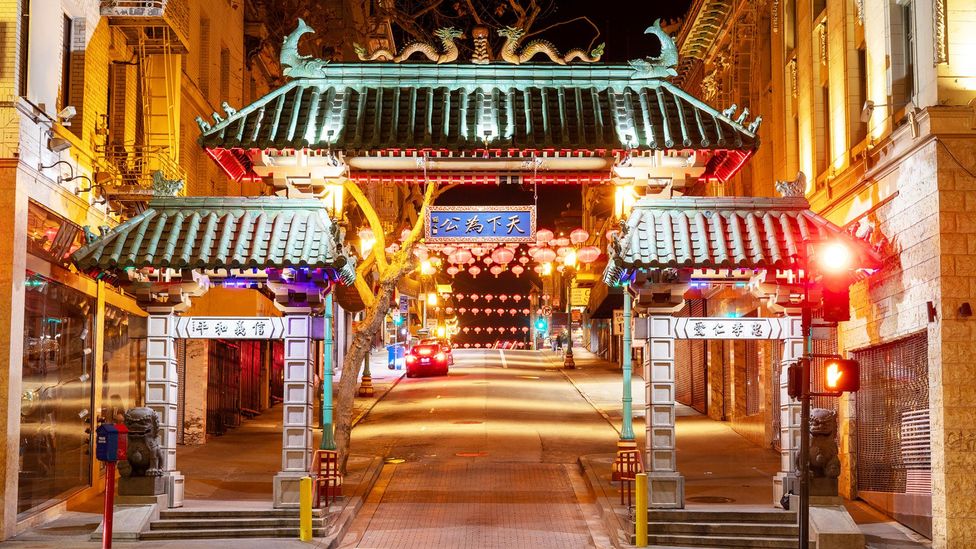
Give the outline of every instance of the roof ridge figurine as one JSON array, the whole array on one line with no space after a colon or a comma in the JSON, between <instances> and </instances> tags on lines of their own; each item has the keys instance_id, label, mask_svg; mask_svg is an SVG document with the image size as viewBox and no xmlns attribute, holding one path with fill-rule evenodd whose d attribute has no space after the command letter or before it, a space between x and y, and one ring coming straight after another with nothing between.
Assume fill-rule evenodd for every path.
<instances>
[{"instance_id":1,"label":"roof ridge figurine","mask_svg":"<svg viewBox=\"0 0 976 549\"><path fill-rule=\"evenodd\" d=\"M289 34L284 39L279 59L280 63L284 67L283 75L295 78L318 78L324 76L324 68L330 61L312 57L308 55L300 55L298 51L298 43L303 34L316 32L300 17L296 29Z\"/></svg>"},{"instance_id":2,"label":"roof ridge figurine","mask_svg":"<svg viewBox=\"0 0 976 549\"><path fill-rule=\"evenodd\" d=\"M570 51L563 57L552 43L542 39L532 40L522 48L521 52L517 51L521 40L525 34L525 29L507 26L497 30L498 35L507 39L502 47L501 56L506 62L518 65L527 62L537 55L541 53L557 64L564 65L576 59L589 63L593 63L599 61L604 51L605 44L601 43L588 53L584 50L577 48Z\"/></svg>"},{"instance_id":3,"label":"roof ridge figurine","mask_svg":"<svg viewBox=\"0 0 976 549\"><path fill-rule=\"evenodd\" d=\"M365 61L391 61L398 63L405 61L417 52L423 53L431 61L441 64L455 61L458 57L460 51L453 40L464 37L464 33L453 27L444 27L436 30L434 34L441 42L444 52L440 52L433 44L419 41L412 42L404 47L399 54L395 56L389 50L381 48L368 53L364 47L354 42L354 48L359 59Z\"/></svg>"},{"instance_id":4,"label":"roof ridge figurine","mask_svg":"<svg viewBox=\"0 0 976 549\"><path fill-rule=\"evenodd\" d=\"M653 24L645 30L644 34L653 34L658 38L661 44L661 54L656 57L649 57L627 61L635 71L631 76L632 79L641 79L664 78L671 76L677 76L677 72L674 68L678 63L678 51L671 36L660 27L661 19L657 19Z\"/></svg>"}]
</instances>

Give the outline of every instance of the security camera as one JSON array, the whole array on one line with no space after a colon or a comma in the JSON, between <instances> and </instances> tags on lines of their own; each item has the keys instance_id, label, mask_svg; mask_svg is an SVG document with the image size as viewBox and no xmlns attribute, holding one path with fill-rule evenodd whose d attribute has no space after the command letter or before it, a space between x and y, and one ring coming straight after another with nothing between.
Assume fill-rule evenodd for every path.
<instances>
[{"instance_id":1,"label":"security camera","mask_svg":"<svg viewBox=\"0 0 976 549\"><path fill-rule=\"evenodd\" d=\"M77 115L77 111L75 107L70 105L65 107L57 113L57 117L63 126L71 126L69 121Z\"/></svg>"}]
</instances>

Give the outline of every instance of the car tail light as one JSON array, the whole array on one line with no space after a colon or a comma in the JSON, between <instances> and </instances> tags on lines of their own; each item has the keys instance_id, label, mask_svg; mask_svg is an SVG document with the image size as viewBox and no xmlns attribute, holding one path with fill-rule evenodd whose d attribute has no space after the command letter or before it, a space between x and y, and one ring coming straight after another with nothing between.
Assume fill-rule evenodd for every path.
<instances>
[{"instance_id":1,"label":"car tail light","mask_svg":"<svg viewBox=\"0 0 976 549\"><path fill-rule=\"evenodd\" d=\"M444 352L440 352L435 355L435 360L439 361L443 361L446 360L446 355Z\"/></svg>"},{"instance_id":2,"label":"car tail light","mask_svg":"<svg viewBox=\"0 0 976 549\"><path fill-rule=\"evenodd\" d=\"M431 354L432 353L431 349L425 347L423 348L419 348L418 350L418 354L426 356Z\"/></svg>"},{"instance_id":3,"label":"car tail light","mask_svg":"<svg viewBox=\"0 0 976 549\"><path fill-rule=\"evenodd\" d=\"M408 354L406 357L406 361L409 362L415 362L417 359L417 357L411 354Z\"/></svg>"}]
</instances>

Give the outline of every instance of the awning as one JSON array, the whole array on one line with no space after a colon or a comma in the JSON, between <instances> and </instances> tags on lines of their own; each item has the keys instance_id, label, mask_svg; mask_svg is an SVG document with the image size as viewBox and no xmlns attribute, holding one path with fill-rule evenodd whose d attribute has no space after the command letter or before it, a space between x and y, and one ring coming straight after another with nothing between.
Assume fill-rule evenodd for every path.
<instances>
[{"instance_id":1,"label":"awning","mask_svg":"<svg viewBox=\"0 0 976 549\"><path fill-rule=\"evenodd\" d=\"M608 156L623 151L699 150L708 153L706 176L727 180L758 147L757 124L714 109L665 79L639 79L630 65L440 65L377 63L331 63L322 69L323 78L297 78L240 110L230 110L211 127L205 123L198 143L235 179L254 177L252 152L270 149L281 150L341 151L347 156L389 155L401 151L429 151L431 156L465 154L483 150L511 151L510 156L532 156L537 151L567 151Z\"/></svg>"},{"instance_id":2,"label":"awning","mask_svg":"<svg viewBox=\"0 0 976 549\"><path fill-rule=\"evenodd\" d=\"M795 258L803 253L802 243L832 239L847 241L854 252L856 265L864 269L877 268L882 264L879 255L866 244L810 210L807 200L801 197L769 198L741 197L683 197L666 199L649 197L636 203L626 223L625 230L611 242L608 251L610 258L603 278L609 284L616 283L628 271L664 268L790 268L795 266Z\"/></svg>"},{"instance_id":3,"label":"awning","mask_svg":"<svg viewBox=\"0 0 976 549\"><path fill-rule=\"evenodd\" d=\"M126 221L75 252L71 257L79 269L85 271L118 271L134 268L202 269L292 268L327 269L345 283L351 283L355 276L354 261L342 253L338 230L329 217L321 201L310 199L289 199L274 197L168 197L153 200L146 211Z\"/></svg>"}]
</instances>

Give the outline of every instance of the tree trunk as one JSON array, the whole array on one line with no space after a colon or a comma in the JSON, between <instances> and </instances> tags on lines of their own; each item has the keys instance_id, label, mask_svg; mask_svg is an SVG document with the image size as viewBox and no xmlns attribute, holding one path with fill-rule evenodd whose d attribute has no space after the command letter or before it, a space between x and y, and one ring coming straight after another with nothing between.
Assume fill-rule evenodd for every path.
<instances>
[{"instance_id":1,"label":"tree trunk","mask_svg":"<svg viewBox=\"0 0 976 549\"><path fill-rule=\"evenodd\" d=\"M379 292L372 306L366 308L365 317L360 329L355 333L350 347L344 359L338 389L334 436L339 457L340 472L345 475L349 452L349 446L352 426L353 404L356 395L360 372L366 355L376 334L382 325L392 299L396 286L406 271L402 265L392 265L387 269L394 275L381 281Z\"/></svg>"}]
</instances>

